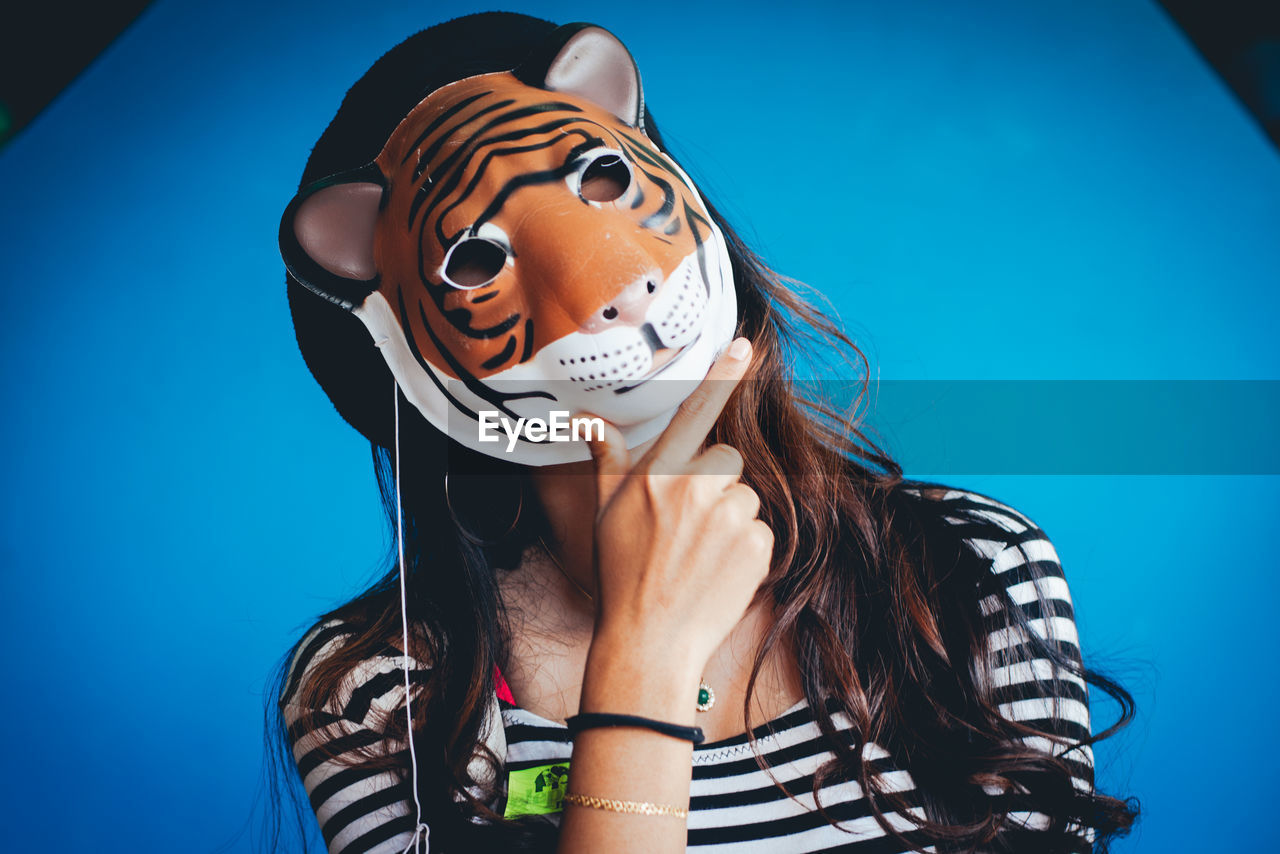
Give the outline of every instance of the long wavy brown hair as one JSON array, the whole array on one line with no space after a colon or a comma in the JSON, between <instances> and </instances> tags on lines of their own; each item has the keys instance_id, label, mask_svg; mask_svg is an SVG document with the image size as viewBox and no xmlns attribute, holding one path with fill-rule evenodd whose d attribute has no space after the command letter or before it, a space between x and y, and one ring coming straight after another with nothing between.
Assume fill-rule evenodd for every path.
<instances>
[{"instance_id":1,"label":"long wavy brown hair","mask_svg":"<svg viewBox=\"0 0 1280 854\"><path fill-rule=\"evenodd\" d=\"M931 503L945 487L904 480L901 469L862 429L858 404L869 392L866 359L820 305L820 298L769 270L708 203L729 244L739 303L739 332L754 343L752 380L740 384L708 440L737 447L746 462L742 479L761 496L760 517L774 530L776 546L764 592L774 600L776 619L755 660L751 686L770 651L786 640L797 651L804 691L833 757L814 777L814 792L837 778L858 781L884 831L916 851L1079 851L1081 828L1091 828L1099 851L1137 819L1137 802L1109 796L1071 782L1085 767L1070 757L1125 725L1133 715L1133 699L1120 685L1080 665L1070 648L1029 628L1029 619L1054 615L1052 601L1016 605L985 561L967 546ZM418 791L433 844L444 850L553 850L554 828L535 819L507 821L487 808L493 786L474 764L495 685L495 668L507 664L511 630L499 591L500 574L516 566L523 551L547 533L525 468L468 452L431 427L401 398L400 484L412 657L431 666L414 687L412 738L421 770ZM320 618L342 621L345 640L302 680L280 668L275 697L292 696L296 706L323 710L357 664L401 643L399 572L393 535L384 575L357 597ZM1083 678L1119 703L1118 721L1089 738L1064 723L1039 728L1001 715L992 668L1035 659L1050 660L1057 679ZM525 507L515 528L488 545L476 541L492 520L468 512L458 495L479 481L492 504L496 477L504 484L505 501ZM864 744L881 744L912 777L927 818L901 832L885 816L893 811L910 819L910 802L882 782L883 764L863 760ZM838 353L860 379L850 408L830 402L830 387L796 382L790 365L827 363ZM345 761L409 775L405 740L404 716L387 719L385 743L345 755ZM374 442L373 457L389 528L396 530L396 460L392 450ZM290 765L289 736L277 705L268 708L270 755L281 770ZM1012 623L1028 637L997 660L988 652L988 634ZM1014 812L1036 811L1052 818L1048 827L1030 828L1009 817ZM1056 756L1025 745L1027 736L1048 737L1064 747ZM333 722L317 712L295 724L294 734ZM451 507L442 485L447 470L455 472ZM993 596L1005 606L993 612L981 604ZM840 713L852 724L844 731L832 719ZM300 822L307 809L295 803Z\"/></svg>"}]
</instances>

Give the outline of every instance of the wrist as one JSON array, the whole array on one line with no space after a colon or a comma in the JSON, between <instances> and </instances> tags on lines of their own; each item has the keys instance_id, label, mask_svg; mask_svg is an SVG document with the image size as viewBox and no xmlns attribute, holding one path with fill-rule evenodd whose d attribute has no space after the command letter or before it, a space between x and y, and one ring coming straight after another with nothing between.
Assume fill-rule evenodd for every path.
<instances>
[{"instance_id":1,"label":"wrist","mask_svg":"<svg viewBox=\"0 0 1280 854\"><path fill-rule=\"evenodd\" d=\"M585 670L580 710L584 713L606 712L639 715L682 725L691 725L696 715L696 700L702 665L689 662L689 656L674 651L605 636L597 638L591 645Z\"/></svg>"},{"instance_id":2,"label":"wrist","mask_svg":"<svg viewBox=\"0 0 1280 854\"><path fill-rule=\"evenodd\" d=\"M584 731L595 729L628 728L647 730L696 745L704 741L703 731L698 726L685 726L664 721L631 714L584 712L571 717L566 721L570 737L575 738Z\"/></svg>"}]
</instances>

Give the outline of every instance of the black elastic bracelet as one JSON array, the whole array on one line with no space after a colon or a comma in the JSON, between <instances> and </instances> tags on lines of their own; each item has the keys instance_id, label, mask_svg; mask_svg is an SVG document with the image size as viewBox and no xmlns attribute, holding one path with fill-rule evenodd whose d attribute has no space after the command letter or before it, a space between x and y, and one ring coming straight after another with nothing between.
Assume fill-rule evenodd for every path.
<instances>
[{"instance_id":1,"label":"black elastic bracelet","mask_svg":"<svg viewBox=\"0 0 1280 854\"><path fill-rule=\"evenodd\" d=\"M573 737L585 729L608 727L635 727L646 728L676 738L690 741L696 745L706 740L702 729L696 726L687 727L634 715L605 713L584 713L568 718L566 722L570 736Z\"/></svg>"}]
</instances>

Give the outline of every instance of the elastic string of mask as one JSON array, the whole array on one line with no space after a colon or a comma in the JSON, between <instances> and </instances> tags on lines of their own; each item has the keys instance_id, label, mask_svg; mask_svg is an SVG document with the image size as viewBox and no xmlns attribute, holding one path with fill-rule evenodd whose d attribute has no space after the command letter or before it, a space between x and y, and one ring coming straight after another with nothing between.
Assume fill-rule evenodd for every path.
<instances>
[{"instance_id":1,"label":"elastic string of mask","mask_svg":"<svg viewBox=\"0 0 1280 854\"><path fill-rule=\"evenodd\" d=\"M410 653L407 611L406 572L405 567L401 489L398 383L393 380L395 478L396 508L396 528L398 556L400 597L404 654L403 663L405 695L405 709L408 726L407 737L411 768L411 785L415 810L415 827L410 841L400 854L417 854L419 839L428 847L424 850L429 852L429 828L422 820L422 810L418 790L418 768L413 736L413 718L411 706L411 687L409 667Z\"/></svg>"}]
</instances>

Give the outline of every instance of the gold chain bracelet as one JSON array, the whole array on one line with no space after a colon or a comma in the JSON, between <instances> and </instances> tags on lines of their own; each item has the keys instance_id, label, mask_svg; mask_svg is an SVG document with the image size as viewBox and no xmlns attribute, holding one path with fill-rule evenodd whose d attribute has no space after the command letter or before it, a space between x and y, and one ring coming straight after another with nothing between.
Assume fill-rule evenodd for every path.
<instances>
[{"instance_id":1,"label":"gold chain bracelet","mask_svg":"<svg viewBox=\"0 0 1280 854\"><path fill-rule=\"evenodd\" d=\"M655 816L666 815L684 819L688 817L688 809L669 805L601 798L569 792L563 795L563 802L592 808L628 814Z\"/></svg>"}]
</instances>

